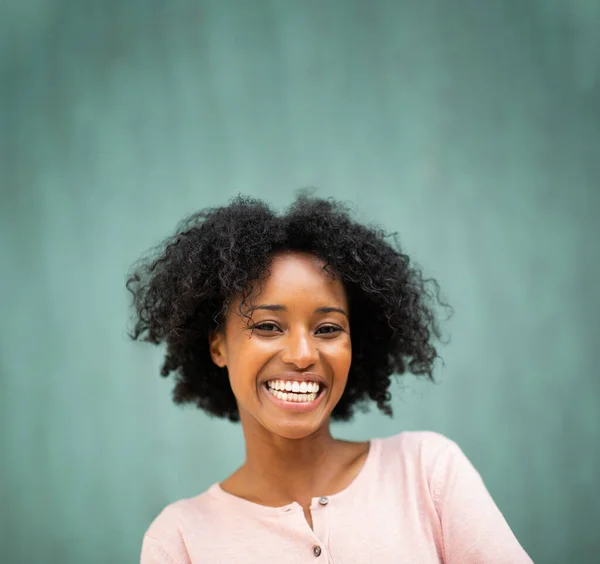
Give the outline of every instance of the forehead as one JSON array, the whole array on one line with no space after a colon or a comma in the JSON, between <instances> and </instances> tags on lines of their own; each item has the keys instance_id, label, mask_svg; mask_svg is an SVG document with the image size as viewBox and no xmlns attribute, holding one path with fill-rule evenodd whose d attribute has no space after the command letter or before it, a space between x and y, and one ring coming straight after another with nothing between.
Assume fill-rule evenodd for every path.
<instances>
[{"instance_id":1,"label":"forehead","mask_svg":"<svg viewBox=\"0 0 600 564\"><path fill-rule=\"evenodd\" d=\"M295 252L287 252L276 255L270 263L267 275L261 282L253 284L252 295L246 300L249 306L266 303L284 305L289 308L307 305L316 307L327 306L334 306L347 308L347 296L343 285L338 276L332 276L331 272L324 269L326 262L311 254Z\"/></svg>"}]
</instances>

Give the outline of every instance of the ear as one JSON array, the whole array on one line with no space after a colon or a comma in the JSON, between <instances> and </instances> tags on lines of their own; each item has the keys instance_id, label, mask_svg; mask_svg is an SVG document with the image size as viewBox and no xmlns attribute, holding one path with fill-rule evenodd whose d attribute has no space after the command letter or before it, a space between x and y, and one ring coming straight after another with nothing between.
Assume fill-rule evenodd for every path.
<instances>
[{"instance_id":1,"label":"ear","mask_svg":"<svg viewBox=\"0 0 600 564\"><path fill-rule=\"evenodd\" d=\"M209 334L209 347L211 358L216 365L221 368L225 367L227 363L226 354L225 336L223 330L215 330Z\"/></svg>"}]
</instances>

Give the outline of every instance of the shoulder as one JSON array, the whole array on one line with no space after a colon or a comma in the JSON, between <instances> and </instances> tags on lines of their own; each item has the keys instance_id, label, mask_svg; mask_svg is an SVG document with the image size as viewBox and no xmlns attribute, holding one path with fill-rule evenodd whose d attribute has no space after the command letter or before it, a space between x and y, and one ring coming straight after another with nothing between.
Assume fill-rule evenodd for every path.
<instances>
[{"instance_id":1,"label":"shoulder","mask_svg":"<svg viewBox=\"0 0 600 564\"><path fill-rule=\"evenodd\" d=\"M433 497L437 498L451 476L456 473L467 473L474 477L477 473L455 441L439 433L431 431L406 431L390 437L376 440L378 444L381 471L392 473L398 477L398 471L406 478L412 481L416 480L427 486Z\"/></svg>"},{"instance_id":2,"label":"shoulder","mask_svg":"<svg viewBox=\"0 0 600 564\"><path fill-rule=\"evenodd\" d=\"M394 457L399 456L422 460L433 460L446 453L451 453L459 449L458 445L451 439L439 433L432 431L405 431L390 437L375 440L380 444L381 453L384 458Z\"/></svg>"},{"instance_id":3,"label":"shoulder","mask_svg":"<svg viewBox=\"0 0 600 564\"><path fill-rule=\"evenodd\" d=\"M427 511L428 507L438 535L442 542L445 561L460 562L532 562L518 542L487 489L480 474L453 440L434 432L404 432L389 438L377 440L381 455L380 474L408 500L418 500L419 511Z\"/></svg>"},{"instance_id":4,"label":"shoulder","mask_svg":"<svg viewBox=\"0 0 600 564\"><path fill-rule=\"evenodd\" d=\"M142 562L168 561L177 564L183 564L189 562L189 558L186 547L190 535L205 534L214 526L215 521L218 521L219 505L212 492L214 485L198 496L179 500L164 507L151 523L144 535L142 550ZM158 559L159 555L163 560Z\"/></svg>"},{"instance_id":5,"label":"shoulder","mask_svg":"<svg viewBox=\"0 0 600 564\"><path fill-rule=\"evenodd\" d=\"M481 476L456 442L441 434L430 431L408 431L383 439L378 439L380 455L380 471L393 477L409 488L417 488L422 493L427 492L437 506L448 500L448 495L461 491L465 492L485 489Z\"/></svg>"}]
</instances>

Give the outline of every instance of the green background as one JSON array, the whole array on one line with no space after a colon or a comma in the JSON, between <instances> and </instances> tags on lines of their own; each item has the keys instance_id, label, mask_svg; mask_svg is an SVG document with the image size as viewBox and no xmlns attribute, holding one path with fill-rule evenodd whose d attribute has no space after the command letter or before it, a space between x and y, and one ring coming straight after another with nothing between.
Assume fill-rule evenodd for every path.
<instances>
[{"instance_id":1,"label":"green background","mask_svg":"<svg viewBox=\"0 0 600 564\"><path fill-rule=\"evenodd\" d=\"M182 217L199 208L224 204L238 192L264 198L279 209L289 204L297 187L318 186L318 194L353 202L358 218L399 232L401 243L429 275L437 278L456 315L443 327L452 340L440 350L446 363L437 367L438 386L406 378L394 386L394 420L373 411L335 429L339 436L363 439L413 429L433 429L455 439L474 463L520 541L537 563L597 562L599 550L600 384L597 367L600 328L598 244L600 237L600 3L596 0L258 1L6 0L0 4L0 457L0 560L9 563L98 563L138 561L142 533L164 505L181 497L195 495L233 470L243 460L240 427L170 403L171 382L158 377L162 351L126 340L129 300L123 286L128 269L141 254L171 232Z\"/></svg>"}]
</instances>

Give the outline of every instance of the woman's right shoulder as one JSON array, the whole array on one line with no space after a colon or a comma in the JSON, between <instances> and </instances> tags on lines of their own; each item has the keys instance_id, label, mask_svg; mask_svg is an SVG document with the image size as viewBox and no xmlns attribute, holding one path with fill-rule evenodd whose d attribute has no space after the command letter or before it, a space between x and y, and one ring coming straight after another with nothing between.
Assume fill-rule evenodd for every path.
<instances>
[{"instance_id":1,"label":"woman's right shoulder","mask_svg":"<svg viewBox=\"0 0 600 564\"><path fill-rule=\"evenodd\" d=\"M192 536L213 534L212 530L219 521L219 514L223 510L217 498L211 493L215 486L211 486L208 490L194 497L181 499L165 506L153 520L144 535L141 562L149 564L156 562L172 561L183 564L189 562L189 557L186 546Z\"/></svg>"},{"instance_id":2,"label":"woman's right shoulder","mask_svg":"<svg viewBox=\"0 0 600 564\"><path fill-rule=\"evenodd\" d=\"M197 524L206 520L212 520L222 507L217 496L214 495L214 491L217 486L216 483L203 492L193 497L180 499L165 506L154 519L145 533L154 536L158 536L165 531L176 529L185 529L190 522Z\"/></svg>"}]
</instances>

